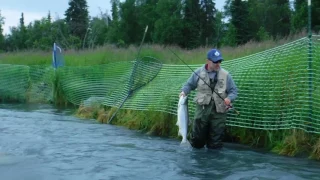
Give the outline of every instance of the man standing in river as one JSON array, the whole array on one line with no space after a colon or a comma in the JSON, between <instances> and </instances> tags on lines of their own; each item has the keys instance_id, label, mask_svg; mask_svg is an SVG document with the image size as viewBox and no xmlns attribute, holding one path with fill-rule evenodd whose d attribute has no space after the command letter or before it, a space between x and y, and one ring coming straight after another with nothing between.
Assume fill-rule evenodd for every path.
<instances>
[{"instance_id":1,"label":"man standing in river","mask_svg":"<svg viewBox=\"0 0 320 180\"><path fill-rule=\"evenodd\" d=\"M193 90L197 90L196 96L194 100L196 104L196 108L191 137L191 145L195 148L202 148L206 145L207 148L212 149L222 148L223 144L222 142L224 134L228 107L232 104L230 103L237 98L237 88L229 72L219 66L223 60L221 52L216 49L211 49L207 54L207 63L195 71L184 85L179 96L186 96Z\"/></svg>"}]
</instances>

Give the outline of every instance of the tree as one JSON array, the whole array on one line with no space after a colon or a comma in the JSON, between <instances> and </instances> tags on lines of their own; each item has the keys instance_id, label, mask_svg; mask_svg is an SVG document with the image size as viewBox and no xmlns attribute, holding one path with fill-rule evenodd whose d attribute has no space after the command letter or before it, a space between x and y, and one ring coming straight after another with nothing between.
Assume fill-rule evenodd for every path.
<instances>
[{"instance_id":1,"label":"tree","mask_svg":"<svg viewBox=\"0 0 320 180\"><path fill-rule=\"evenodd\" d=\"M303 0L295 0L294 5L294 11L291 23L292 27L292 31L297 32L307 28L308 24L308 8L307 1ZM313 31L320 31L320 2L315 0L313 0L311 6L311 21L312 19L311 27Z\"/></svg>"},{"instance_id":2,"label":"tree","mask_svg":"<svg viewBox=\"0 0 320 180\"><path fill-rule=\"evenodd\" d=\"M156 12L156 8L159 2L159 0L137 0L136 2L137 6L138 22L139 26L141 29L141 30L140 34L144 34L142 33L146 26L148 25L148 32L145 37L145 40L144 40L146 43L151 42L153 41L152 37L154 33L155 23L157 19L158 19L160 15Z\"/></svg>"},{"instance_id":3,"label":"tree","mask_svg":"<svg viewBox=\"0 0 320 180\"><path fill-rule=\"evenodd\" d=\"M227 26L225 22L223 22L223 12L218 11L217 10L215 18L216 17L215 21L216 23L214 24L215 28L214 27L215 31L215 35L213 40L214 44L215 47L220 48L222 44L223 37L224 37L226 32Z\"/></svg>"},{"instance_id":4,"label":"tree","mask_svg":"<svg viewBox=\"0 0 320 180\"><path fill-rule=\"evenodd\" d=\"M69 41L69 36L68 31L69 33L69 28L68 26L63 19L59 19L53 22L52 21L51 27L52 37L53 41L57 43L66 48L71 48L72 46Z\"/></svg>"},{"instance_id":5,"label":"tree","mask_svg":"<svg viewBox=\"0 0 320 180\"><path fill-rule=\"evenodd\" d=\"M111 9L112 13L112 21L118 22L119 20L119 6L120 0L112 0L110 1L112 5L112 11Z\"/></svg>"},{"instance_id":6,"label":"tree","mask_svg":"<svg viewBox=\"0 0 320 180\"><path fill-rule=\"evenodd\" d=\"M100 45L104 45L107 41L107 34L109 29L108 25L110 21L110 19L107 13L101 13L101 14L100 18L99 16L92 18L91 22L90 20L90 25L91 29L88 34L86 42L87 42L88 46L89 47L93 48L95 46Z\"/></svg>"},{"instance_id":7,"label":"tree","mask_svg":"<svg viewBox=\"0 0 320 180\"><path fill-rule=\"evenodd\" d=\"M24 49L26 48L26 44L25 43L28 38L27 35L27 29L24 22L24 13L21 13L20 23L19 30L20 31L18 35L19 39L19 43L18 48L20 49Z\"/></svg>"},{"instance_id":8,"label":"tree","mask_svg":"<svg viewBox=\"0 0 320 180\"><path fill-rule=\"evenodd\" d=\"M216 25L216 18L215 20L216 14L215 3L211 0L200 0L200 5L201 9L200 13L201 13L200 23L201 29L201 36L200 34L201 41L201 45L215 44L214 43L215 40L216 42L216 38L214 37L216 34L216 28L215 23Z\"/></svg>"},{"instance_id":9,"label":"tree","mask_svg":"<svg viewBox=\"0 0 320 180\"><path fill-rule=\"evenodd\" d=\"M19 42L20 44L19 39L20 39L19 36L19 29L16 27L10 27L10 33L11 34L7 35L6 40L6 50L9 51L19 50Z\"/></svg>"},{"instance_id":10,"label":"tree","mask_svg":"<svg viewBox=\"0 0 320 180\"><path fill-rule=\"evenodd\" d=\"M110 2L112 6L111 10L112 14L112 21L111 19L110 27L107 34L108 40L111 43L116 43L118 42L120 38L119 28L119 7L120 1L118 0L111 0Z\"/></svg>"},{"instance_id":11,"label":"tree","mask_svg":"<svg viewBox=\"0 0 320 180\"><path fill-rule=\"evenodd\" d=\"M21 15L18 27L11 27L10 30L11 33L6 37L6 49L10 51L11 50L22 50L27 48L26 40L27 41L29 39L27 29L24 23L24 15L22 12Z\"/></svg>"},{"instance_id":12,"label":"tree","mask_svg":"<svg viewBox=\"0 0 320 180\"><path fill-rule=\"evenodd\" d=\"M23 12L17 27L10 27L10 33L4 37L3 32L4 17L2 17L0 11L0 49L7 51L30 49L38 49L47 50L52 48L52 44L55 42L67 49L74 48L88 47L92 48L109 43L125 46L132 44L140 44L146 25L149 27L145 39L145 43L150 43L166 45L179 45L180 47L189 49L201 46L209 46L220 47L225 45L232 46L243 44L251 40L262 41L273 38L281 38L291 33L296 33L308 27L308 13L307 0L295 0L293 9L288 3L292 0L226 0L225 9L224 13L216 10L214 0L113 0L109 0L112 5L112 14L105 13L89 19L87 1L83 0L69 0L69 6L65 12L66 18L53 21L50 12L45 17L36 20L26 25ZM320 31L320 0L312 0L312 31Z\"/></svg>"},{"instance_id":13,"label":"tree","mask_svg":"<svg viewBox=\"0 0 320 180\"><path fill-rule=\"evenodd\" d=\"M0 10L0 51L3 50L4 50L5 39L3 34L3 30L2 26L3 26L5 22L4 23L5 18L3 16L2 18L1 12Z\"/></svg>"},{"instance_id":14,"label":"tree","mask_svg":"<svg viewBox=\"0 0 320 180\"><path fill-rule=\"evenodd\" d=\"M36 20L32 23L30 23L27 27L27 36L28 38L26 42L26 46L29 48L39 49L43 50L47 50L51 49L54 42L53 37L55 36L53 30L52 32L52 27L51 18L49 14L48 16L43 18L40 20Z\"/></svg>"},{"instance_id":15,"label":"tree","mask_svg":"<svg viewBox=\"0 0 320 180\"><path fill-rule=\"evenodd\" d=\"M314 0L312 2L312 22L311 26L313 31L319 32L320 30L320 1Z\"/></svg>"},{"instance_id":16,"label":"tree","mask_svg":"<svg viewBox=\"0 0 320 180\"><path fill-rule=\"evenodd\" d=\"M297 32L302 31L302 30L307 28L307 9L307 1L303 0L295 0L294 5L294 11L291 23L291 29L293 32Z\"/></svg>"},{"instance_id":17,"label":"tree","mask_svg":"<svg viewBox=\"0 0 320 180\"><path fill-rule=\"evenodd\" d=\"M137 9L135 4L137 0L126 0L125 2L121 3L120 4L120 18L119 27L121 31L119 31L119 41L123 40L125 44L132 44L137 43L141 40L143 35L141 33L143 28L139 26L137 13Z\"/></svg>"},{"instance_id":18,"label":"tree","mask_svg":"<svg viewBox=\"0 0 320 180\"><path fill-rule=\"evenodd\" d=\"M258 41L260 41L261 37L260 38L261 33L265 32L267 33L265 28L266 22L266 16L267 14L265 5L265 1L249 0L248 3L248 8L249 12L248 23L250 26L248 34L249 38L250 36L250 40L252 39Z\"/></svg>"},{"instance_id":19,"label":"tree","mask_svg":"<svg viewBox=\"0 0 320 180\"><path fill-rule=\"evenodd\" d=\"M291 12L289 4L289 0L267 0L265 4L264 8L266 11L265 21L265 25L264 27L267 32L274 38L287 36L290 32L290 26Z\"/></svg>"},{"instance_id":20,"label":"tree","mask_svg":"<svg viewBox=\"0 0 320 180\"><path fill-rule=\"evenodd\" d=\"M249 23L248 21L249 17L249 13L248 2L246 1L238 0L234 0L233 2L232 0L230 7L231 19L230 21L235 29L236 29L236 44L238 45L243 44L247 42L251 39L249 32Z\"/></svg>"},{"instance_id":21,"label":"tree","mask_svg":"<svg viewBox=\"0 0 320 180\"><path fill-rule=\"evenodd\" d=\"M182 5L180 0L160 0L156 8L156 11L159 16L159 18L155 21L153 37L152 38L155 43L171 45L181 45L184 43L183 40L183 34L181 33L183 30L183 22L181 21L182 17L181 11L182 9Z\"/></svg>"},{"instance_id":22,"label":"tree","mask_svg":"<svg viewBox=\"0 0 320 180\"><path fill-rule=\"evenodd\" d=\"M65 12L66 19L65 19L69 27L70 34L73 36L73 40L74 42L74 38L79 38L80 41L83 41L88 31L89 19L87 1L85 0L70 0L69 3L69 7Z\"/></svg>"},{"instance_id":23,"label":"tree","mask_svg":"<svg viewBox=\"0 0 320 180\"><path fill-rule=\"evenodd\" d=\"M236 34L237 36L237 30L232 23L229 23L227 28L229 29L226 32L225 36L223 38L223 45L227 46L231 46L233 47L237 45L237 39Z\"/></svg>"},{"instance_id":24,"label":"tree","mask_svg":"<svg viewBox=\"0 0 320 180\"><path fill-rule=\"evenodd\" d=\"M183 48L194 48L199 47L200 44L201 30L200 20L201 16L201 11L200 7L199 0L185 0L183 14L183 22L184 30L182 31L183 37L184 35L183 43L181 44Z\"/></svg>"},{"instance_id":25,"label":"tree","mask_svg":"<svg viewBox=\"0 0 320 180\"><path fill-rule=\"evenodd\" d=\"M249 9L250 0L249 1L249 2L245 0L226 0L225 7L224 5L225 13L225 17L229 19L229 23L227 27L226 37L223 38L224 44L231 45L231 46L243 44L247 42L254 37L253 36L257 30L253 30L251 23L249 29L250 13L250 7ZM256 31L254 33L250 32L252 31ZM255 1L257 0L253 0L251 1Z\"/></svg>"},{"instance_id":26,"label":"tree","mask_svg":"<svg viewBox=\"0 0 320 180\"><path fill-rule=\"evenodd\" d=\"M259 41L264 41L270 39L269 35L268 34L264 28L264 27L261 26L258 32L257 31L256 40Z\"/></svg>"}]
</instances>

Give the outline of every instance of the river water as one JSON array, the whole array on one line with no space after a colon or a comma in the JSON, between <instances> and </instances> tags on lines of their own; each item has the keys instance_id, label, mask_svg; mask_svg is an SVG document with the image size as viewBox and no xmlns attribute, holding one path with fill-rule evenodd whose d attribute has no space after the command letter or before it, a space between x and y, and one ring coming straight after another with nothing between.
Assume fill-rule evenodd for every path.
<instances>
[{"instance_id":1,"label":"river water","mask_svg":"<svg viewBox=\"0 0 320 180\"><path fill-rule=\"evenodd\" d=\"M305 159L284 157L264 152L255 151L244 146L228 144L220 151L202 149L202 150L187 149L179 147L179 140L151 136L117 126L96 123L96 120L84 120L74 117L71 110L65 109L57 109L49 105L0 104L0 180L75 180L139 179L157 179L172 180L179 179L183 180L188 179L192 180L209 179L243 180L250 179L256 180L287 179L320 179L320 162Z\"/></svg>"}]
</instances>

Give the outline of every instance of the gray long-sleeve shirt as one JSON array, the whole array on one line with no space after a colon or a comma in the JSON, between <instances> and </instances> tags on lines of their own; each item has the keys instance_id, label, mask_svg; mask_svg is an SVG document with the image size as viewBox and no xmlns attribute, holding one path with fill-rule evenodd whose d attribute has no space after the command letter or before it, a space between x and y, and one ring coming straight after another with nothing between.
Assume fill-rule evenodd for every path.
<instances>
[{"instance_id":1,"label":"gray long-sleeve shirt","mask_svg":"<svg viewBox=\"0 0 320 180\"><path fill-rule=\"evenodd\" d=\"M194 74L193 72L192 74L182 88L181 91L183 91L186 95L190 93L191 91L196 89L198 83L200 71L205 65L196 70ZM237 98L238 90L230 74L230 72L227 76L227 82L226 89L228 96L228 98L232 101L233 101ZM210 79L214 79L215 75L216 77L217 72L213 71L212 72L208 71L207 70Z\"/></svg>"}]
</instances>

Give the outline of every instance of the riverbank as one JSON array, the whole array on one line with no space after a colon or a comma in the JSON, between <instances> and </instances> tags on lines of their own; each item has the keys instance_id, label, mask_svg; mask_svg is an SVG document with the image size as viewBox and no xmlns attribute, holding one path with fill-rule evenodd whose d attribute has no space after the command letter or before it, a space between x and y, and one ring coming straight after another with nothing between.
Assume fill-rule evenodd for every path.
<instances>
[{"instance_id":1,"label":"riverbank","mask_svg":"<svg viewBox=\"0 0 320 180\"><path fill-rule=\"evenodd\" d=\"M260 148L281 155L295 157L303 157L318 160L320 160L320 136L315 134L307 133L302 130L295 129L285 130L276 130L272 131L251 129L238 127L232 127L228 126L226 129L225 142L237 143L247 145L253 148ZM126 127L132 130L135 130L152 135L180 139L177 134L178 130L177 126L175 125L177 116L166 113L153 111L138 111L121 109L112 120L111 124ZM75 115L80 118L87 119L94 119L101 123L106 124L113 114L116 112L117 108L103 107L86 107L80 106ZM189 127L189 135L190 133L191 124Z\"/></svg>"}]
</instances>

